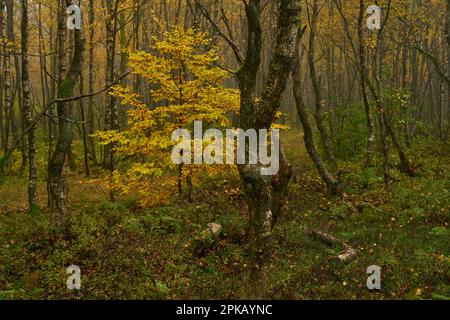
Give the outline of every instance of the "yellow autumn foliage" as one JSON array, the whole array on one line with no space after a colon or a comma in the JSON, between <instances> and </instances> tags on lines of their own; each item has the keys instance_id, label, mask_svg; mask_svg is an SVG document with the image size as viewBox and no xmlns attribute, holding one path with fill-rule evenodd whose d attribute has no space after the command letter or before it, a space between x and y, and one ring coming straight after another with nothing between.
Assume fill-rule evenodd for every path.
<instances>
[{"instance_id":1,"label":"yellow autumn foliage","mask_svg":"<svg viewBox=\"0 0 450 320\"><path fill-rule=\"evenodd\" d=\"M139 75L150 84L151 105L143 104L141 96L125 86L114 86L109 93L120 98L122 105L131 107L128 111L128 128L123 131L109 131L97 132L95 136L104 144L113 143L118 157L122 160L120 168L113 173L112 182L114 188L124 194L137 194L143 206L150 206L163 203L177 191L179 168L171 162L171 150L174 144L171 140L171 133L179 128L192 130L194 121L202 121L204 126L219 128L230 127L232 117L238 113L240 99L238 90L226 88L221 84L228 76L228 72L217 66L218 56L214 49L206 49L210 43L206 33L189 30L185 31L180 28L175 28L171 32L167 32L162 40L154 39L154 44L150 53L141 51L135 52L129 51L129 66L134 74ZM195 180L199 172L205 173L218 169L213 166L202 165L201 170L192 166L180 174L184 180L188 174L190 180Z\"/></svg>"}]
</instances>

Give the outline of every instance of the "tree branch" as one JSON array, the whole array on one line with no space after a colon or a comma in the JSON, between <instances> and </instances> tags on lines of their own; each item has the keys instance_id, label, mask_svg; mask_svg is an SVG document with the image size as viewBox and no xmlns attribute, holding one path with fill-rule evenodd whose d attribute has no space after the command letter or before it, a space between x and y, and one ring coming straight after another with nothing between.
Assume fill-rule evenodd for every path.
<instances>
[{"instance_id":1,"label":"tree branch","mask_svg":"<svg viewBox=\"0 0 450 320\"><path fill-rule=\"evenodd\" d=\"M243 64L244 60L244 58L238 46L232 37L232 35L228 36L223 32L218 24L214 20L200 1L201 0L195 0L196 4L198 5L206 19L212 24L219 34L231 47L239 63L239 64Z\"/></svg>"},{"instance_id":2,"label":"tree branch","mask_svg":"<svg viewBox=\"0 0 450 320\"><path fill-rule=\"evenodd\" d=\"M107 91L112 87L117 84L132 72L130 71L121 76L114 82L107 86L95 92L76 96L65 98L54 99L46 105L45 105L41 111L34 119L31 123L31 125L24 130L21 135L14 143L5 153L0 159L0 174L3 174L4 170L4 166L6 161L15 149L19 146L21 142L24 138L36 125L43 116L45 116L52 106L58 103L61 103L77 101L86 98L95 96Z\"/></svg>"}]
</instances>

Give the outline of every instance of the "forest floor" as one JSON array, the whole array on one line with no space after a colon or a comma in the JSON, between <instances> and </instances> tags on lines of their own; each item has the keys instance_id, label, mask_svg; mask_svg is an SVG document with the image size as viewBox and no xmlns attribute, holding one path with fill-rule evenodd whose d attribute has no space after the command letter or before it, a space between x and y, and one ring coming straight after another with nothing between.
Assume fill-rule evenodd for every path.
<instances>
[{"instance_id":1,"label":"forest floor","mask_svg":"<svg viewBox=\"0 0 450 320\"><path fill-rule=\"evenodd\" d=\"M62 237L49 227L50 216L47 209L31 213L26 212L26 178L14 176L7 177L0 185L0 299L238 299L245 268L246 218L245 203L237 174L229 171L220 177L206 177L196 185L193 203L174 198L165 206L143 209L127 198L110 203L102 172L95 172L93 178L85 179L81 173L71 172L69 176L70 232ZM300 133L291 133L283 138L287 156L295 168L296 178L291 187L285 213L274 230L274 244L269 273L269 295L274 299L450 299L450 147L433 143L417 142L409 152L417 169L417 177L409 178L393 169L394 186L391 194L384 190L380 161L375 168L361 170L361 161L348 161L340 163L344 195L337 197L327 193L304 149ZM355 259L342 264L335 259L342 247L331 247L305 234L305 228L324 231L344 241L358 251ZM221 223L224 230L219 241L210 247L197 250L199 236L209 222ZM66 268L72 264L80 266L82 275L81 290L69 291L66 286ZM369 291L366 286L367 268L373 264L381 267L381 290ZM46 208L45 177L41 177L39 188L42 208Z\"/></svg>"}]
</instances>

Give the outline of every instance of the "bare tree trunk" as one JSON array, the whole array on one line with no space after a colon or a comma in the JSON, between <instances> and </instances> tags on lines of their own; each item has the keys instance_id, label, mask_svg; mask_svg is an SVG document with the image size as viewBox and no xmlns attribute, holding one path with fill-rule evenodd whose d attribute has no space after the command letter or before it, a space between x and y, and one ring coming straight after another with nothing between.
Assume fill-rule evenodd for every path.
<instances>
[{"instance_id":1,"label":"bare tree trunk","mask_svg":"<svg viewBox=\"0 0 450 320\"><path fill-rule=\"evenodd\" d=\"M25 115L23 103L23 96L21 88L21 77L22 73L21 68L21 63L19 60L19 55L14 54L14 59L16 79L15 80L16 85L13 91L14 93L12 99L14 106L15 97L17 93L17 97L18 95L19 117L21 130L22 132L26 129L25 122ZM21 176L24 174L28 160L27 161L28 154L26 141L21 139L20 144L20 149L22 158L21 161L21 165L19 171L19 175ZM13 127L12 125L14 141L17 141L19 136L16 125L12 121Z\"/></svg>"},{"instance_id":2,"label":"bare tree trunk","mask_svg":"<svg viewBox=\"0 0 450 320\"><path fill-rule=\"evenodd\" d=\"M53 100L57 97L57 87L56 89L57 82L52 79L58 79L58 83L63 80L63 75L58 68L58 53L57 55L58 48L59 36L58 27L56 31L57 35L54 37L54 28L50 28L50 52L54 52L52 53L50 66L51 64L52 80L50 83L50 95ZM54 136L57 130L56 126L53 121L55 114L55 107L51 106L48 112L49 116L49 127L48 138L49 144L47 154L47 163L50 163L52 155L53 150ZM49 180L50 182L49 173L47 169L47 195L48 193L47 202L47 206L51 208L50 185ZM62 66L59 67L62 69Z\"/></svg>"},{"instance_id":3,"label":"bare tree trunk","mask_svg":"<svg viewBox=\"0 0 450 320\"><path fill-rule=\"evenodd\" d=\"M3 150L6 144L6 135L4 123L5 117L3 100L4 98L4 88L3 65L4 67L3 61L5 58L5 53L2 46L0 50L3 53L0 57L0 76L1 74L0 81L0 149ZM0 0L0 40L4 40L4 34L5 8L6 8L4 0Z\"/></svg>"},{"instance_id":4,"label":"bare tree trunk","mask_svg":"<svg viewBox=\"0 0 450 320\"><path fill-rule=\"evenodd\" d=\"M66 178L65 176L67 159L70 151L71 143L71 123L69 117L68 103L58 102L57 106L58 124L58 140L53 154L48 166L49 176L49 186L51 202L52 222L57 225L64 225L67 212L67 197L68 191ZM74 52L72 61L68 72L63 81L58 84L58 98L65 98L73 96L75 87L78 81L82 63L84 47L84 40L82 36L82 31L74 29ZM64 50L64 32L65 25L63 19L64 15L60 14L59 19L59 59L60 63L64 64L64 56L62 51ZM60 7L64 9L72 4L72 0L65 0L65 6L62 2Z\"/></svg>"},{"instance_id":5,"label":"bare tree trunk","mask_svg":"<svg viewBox=\"0 0 450 320\"><path fill-rule=\"evenodd\" d=\"M119 33L120 41L120 63L119 74L121 75L125 74L127 68L128 60L128 55L125 50L130 46L130 40L127 36L125 30L126 20L123 11L119 16L119 21L120 29ZM121 127L125 127L127 120L127 111L130 106L119 108L117 116L118 119L117 124L117 128ZM119 82L126 87L127 83L125 78ZM115 101L116 105L118 103L117 98Z\"/></svg>"},{"instance_id":6,"label":"bare tree trunk","mask_svg":"<svg viewBox=\"0 0 450 320\"><path fill-rule=\"evenodd\" d=\"M73 128L71 125L71 132L72 130L71 137L70 146L68 156L68 161L69 167L72 172L75 172L77 168L76 167L76 156L74 153L73 147L72 145L74 133L73 135ZM67 54L66 55L66 65L70 65L70 64L73 59L73 54L74 49L72 45L69 45L66 49ZM67 118L72 120L75 119L74 114L74 102L71 101L67 103L68 108L67 106L68 111ZM67 35L67 40L69 44L72 44L74 40L73 38L73 34L74 33L70 32Z\"/></svg>"},{"instance_id":7,"label":"bare tree trunk","mask_svg":"<svg viewBox=\"0 0 450 320\"><path fill-rule=\"evenodd\" d=\"M46 53L44 41L43 36L43 32L42 13L41 2L38 5L38 37L39 45L38 43L39 53L40 81L41 83L42 105L46 105L50 99L49 95L48 76L46 72L47 68L46 63ZM49 121L47 130L50 130L51 121L50 123Z\"/></svg>"},{"instance_id":8,"label":"bare tree trunk","mask_svg":"<svg viewBox=\"0 0 450 320\"><path fill-rule=\"evenodd\" d=\"M363 23L365 15L365 5L364 0L360 0L360 4L358 22L358 35L359 45L360 81L361 89L365 110L367 121L368 136L365 166L369 167L373 166L373 153L375 141L375 128L367 91L367 72L365 52L365 48L363 28Z\"/></svg>"},{"instance_id":9,"label":"bare tree trunk","mask_svg":"<svg viewBox=\"0 0 450 320\"><path fill-rule=\"evenodd\" d=\"M141 6L141 0L133 0L134 5L133 5L135 13L134 12L135 16L133 22L133 46L134 50L139 50L140 48L140 40L139 35L141 24L141 12L140 14ZM141 92L141 76L136 74L134 78L134 92L139 93Z\"/></svg>"},{"instance_id":10,"label":"bare tree trunk","mask_svg":"<svg viewBox=\"0 0 450 320\"><path fill-rule=\"evenodd\" d=\"M278 22L278 35L270 66L266 85L261 99L256 99L256 80L261 58L262 36L260 21L261 8L259 0L250 0L246 5L246 11L248 26L247 54L244 62L237 74L241 93L240 126L243 130L251 129L267 129L271 126L275 113L279 106L281 95L285 89L295 53L295 44L300 14L300 2L293 0L281 0ZM266 296L266 277L265 266L269 263L271 251L273 212L281 198L276 193L283 192L292 173L290 166L280 162L280 169L277 175L272 177L261 175L261 164L253 165L238 165L239 171L249 205L249 256L247 298L262 298Z\"/></svg>"},{"instance_id":11,"label":"bare tree trunk","mask_svg":"<svg viewBox=\"0 0 450 320\"><path fill-rule=\"evenodd\" d=\"M106 85L108 86L114 81L115 75L115 58L116 42L117 24L118 16L117 18L118 10L119 0L107 1L105 3L107 14L105 23L106 25ZM118 126L118 117L116 105L116 98L112 95L107 95L105 126L105 130L116 130ZM107 144L104 149L104 159L103 166L111 171L112 171L116 168L113 146L112 144Z\"/></svg>"},{"instance_id":12,"label":"bare tree trunk","mask_svg":"<svg viewBox=\"0 0 450 320\"><path fill-rule=\"evenodd\" d=\"M343 21L344 30L356 60L358 60L358 65L361 90L367 122L366 122L368 133L365 167L369 167L373 165L373 152L375 141L375 128L373 116L371 111L367 89L367 86L371 85L368 75L366 60L364 38L363 28L365 13L365 1L360 0L358 20L358 48L354 45L349 27L350 24L343 11L342 2L337 0L333 0ZM371 93L374 89L372 85Z\"/></svg>"},{"instance_id":13,"label":"bare tree trunk","mask_svg":"<svg viewBox=\"0 0 450 320\"><path fill-rule=\"evenodd\" d=\"M297 52L293 65L292 73L293 83L293 92L298 115L302 124L304 142L309 156L313 162L319 174L331 192L338 193L338 182L332 175L318 154L314 144L314 135L304 103L301 92L301 76L300 61L301 57L299 52L301 36L303 33L300 29L298 32L296 44Z\"/></svg>"},{"instance_id":14,"label":"bare tree trunk","mask_svg":"<svg viewBox=\"0 0 450 320\"><path fill-rule=\"evenodd\" d=\"M86 125L86 119L84 106L83 99L79 99L79 105L81 116L81 129L83 145L84 161L85 173L86 177L90 177L89 156L89 150L87 134ZM80 95L84 95L84 88L83 67L83 63L81 63L79 78L79 87Z\"/></svg>"},{"instance_id":15,"label":"bare tree trunk","mask_svg":"<svg viewBox=\"0 0 450 320\"><path fill-rule=\"evenodd\" d=\"M90 30L89 39L89 61L88 82L89 92L94 92L94 53L95 21L94 0L89 0L89 26ZM89 148L92 159L93 164L96 165L97 163L97 159L95 142L91 135L94 133L95 129L94 99L92 95L88 100L88 117L87 128L89 144Z\"/></svg>"},{"instance_id":16,"label":"bare tree trunk","mask_svg":"<svg viewBox=\"0 0 450 320\"><path fill-rule=\"evenodd\" d=\"M321 138L327 159L334 168L337 163L333 150L332 144L328 133L323 123L322 112L322 107L323 99L320 80L317 75L315 64L315 45L317 30L317 25L319 12L318 7L318 1L314 0L313 5L313 9L310 24L309 44L308 59L309 68L310 72L310 76L313 88L315 104L315 112L314 116Z\"/></svg>"},{"instance_id":17,"label":"bare tree trunk","mask_svg":"<svg viewBox=\"0 0 450 320\"><path fill-rule=\"evenodd\" d=\"M6 28L7 42L4 46L4 50L5 54L4 59L4 82L5 128L5 134L4 155L0 160L0 174L5 174L5 171L10 171L10 156L13 151L9 151L10 137L11 133L14 133L15 129L15 121L14 102L12 96L11 56L11 48L10 43L14 42L14 31L13 27L14 19L13 7L14 8L13 0L6 0L6 5L7 17Z\"/></svg>"},{"instance_id":18,"label":"bare tree trunk","mask_svg":"<svg viewBox=\"0 0 450 320\"><path fill-rule=\"evenodd\" d=\"M404 88L408 88L407 78L408 72L407 66L408 64L409 48L405 46L404 45L402 49L401 66L402 73L401 76L401 87ZM404 126L404 132L403 132L405 140L406 145L408 148L411 146L410 131L410 126L411 124L409 120L406 120ZM405 31L403 35L403 42L407 44L408 38L408 33ZM409 109L405 112L409 115L407 116L412 116L412 114L410 110L412 108L407 108Z\"/></svg>"},{"instance_id":19,"label":"bare tree trunk","mask_svg":"<svg viewBox=\"0 0 450 320\"><path fill-rule=\"evenodd\" d=\"M400 168L401 172L406 173L408 176L413 177L415 176L415 173L408 158L407 157L403 147L400 143L398 139L395 131L390 122L390 120L386 115L386 122L385 122L387 130L390 136L399 156L400 162Z\"/></svg>"},{"instance_id":20,"label":"bare tree trunk","mask_svg":"<svg viewBox=\"0 0 450 320\"><path fill-rule=\"evenodd\" d=\"M410 177L414 176L414 172L403 148L398 140L394 129L390 123L390 120L388 116L387 111L383 105L382 100L382 71L384 63L384 26L378 32L377 36L376 59L376 71L375 77L377 88L377 93L373 92L381 118L380 127L382 131L382 137L383 153L385 157L385 178L386 184L390 189L390 172L388 175L388 166L390 166L387 151L387 143L385 135L390 135L393 143L396 149L400 159L400 167L402 172L407 173ZM388 4L387 16L384 24L386 24L391 8L391 0L390 0Z\"/></svg>"},{"instance_id":21,"label":"bare tree trunk","mask_svg":"<svg viewBox=\"0 0 450 320\"><path fill-rule=\"evenodd\" d=\"M39 19L38 19L39 53L40 57L39 58L40 76L41 90L42 105L46 105L53 97L51 95L48 80L47 67L46 48L44 42L43 32L42 13L42 5L40 2L38 5L38 13ZM46 123L46 128L48 133L48 137L49 149L51 150L52 137L53 125L52 113L50 110ZM52 28L50 31L50 53L52 48Z\"/></svg>"},{"instance_id":22,"label":"bare tree trunk","mask_svg":"<svg viewBox=\"0 0 450 320\"><path fill-rule=\"evenodd\" d=\"M381 94L382 92L382 79L383 57L383 32L384 24L379 32L378 30L377 39L376 49L375 56L375 76L376 88L368 79L368 85L376 102L377 110L379 118L380 134L381 145L382 151L384 158L384 179L386 188L389 192L392 188L391 175L391 166L389 156L389 146L387 137L388 133L386 127L386 119L387 121L386 111L383 105ZM390 8L390 1L389 6Z\"/></svg>"},{"instance_id":23,"label":"bare tree trunk","mask_svg":"<svg viewBox=\"0 0 450 320\"><path fill-rule=\"evenodd\" d=\"M327 43L326 48L327 63L326 61L327 74L328 103L334 112L330 112L330 116L328 117L329 129L332 137L336 131L337 132L338 128L336 125L336 119L335 115L338 108L338 96L336 82L337 82L336 75L335 59L336 53L335 54L334 36L335 35L331 34L332 39ZM334 6L332 0L328 0L328 24L331 25L334 19Z\"/></svg>"},{"instance_id":24,"label":"bare tree trunk","mask_svg":"<svg viewBox=\"0 0 450 320\"><path fill-rule=\"evenodd\" d=\"M32 127L33 118L32 117L30 95L30 78L29 67L28 44L29 39L28 22L28 0L22 0L22 21L21 25L22 43L22 81L24 118L25 128ZM28 156L29 172L28 191L29 209L32 210L38 206L37 201L37 177L36 154L36 143L35 130L33 127L28 133Z\"/></svg>"},{"instance_id":25,"label":"bare tree trunk","mask_svg":"<svg viewBox=\"0 0 450 320\"><path fill-rule=\"evenodd\" d=\"M447 52L447 75L450 80L450 0L447 0L446 11L446 32ZM450 128L450 83L448 80L447 83L447 108L448 124L448 128Z\"/></svg>"},{"instance_id":26,"label":"bare tree trunk","mask_svg":"<svg viewBox=\"0 0 450 320\"><path fill-rule=\"evenodd\" d=\"M419 58L417 50L413 50L411 56L411 91L410 104L414 107L419 108L419 99L418 94L419 88L418 84L419 78ZM408 135L412 138L414 134L415 128L415 126L411 126L413 127L409 129ZM418 119L417 111L415 115Z\"/></svg>"}]
</instances>

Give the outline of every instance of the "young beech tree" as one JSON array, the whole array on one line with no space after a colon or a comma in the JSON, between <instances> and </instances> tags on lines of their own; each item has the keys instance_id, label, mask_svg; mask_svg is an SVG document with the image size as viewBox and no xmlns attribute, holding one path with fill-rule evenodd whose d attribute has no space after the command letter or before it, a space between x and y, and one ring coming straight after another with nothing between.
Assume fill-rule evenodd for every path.
<instances>
[{"instance_id":1,"label":"young beech tree","mask_svg":"<svg viewBox=\"0 0 450 320\"><path fill-rule=\"evenodd\" d=\"M142 103L139 94L132 92L130 88L122 86L114 86L110 94L120 98L122 105L133 106L128 112L129 128L122 132L111 130L97 133L103 144L114 143L116 155L127 161L126 170L115 170L113 177L113 186L124 194L139 193L144 206L160 203L177 190L181 195L183 178L188 182L189 198L191 197L193 175L200 170L194 171L194 166L174 165L171 158L172 145L177 144L171 141L172 132L178 129L192 130L194 121L202 121L204 131L209 125L218 128L230 125L230 115L237 113L239 106L239 90L225 88L221 85L228 73L215 65L218 58L215 50L203 51L210 42L206 34L191 30L184 31L178 27L172 31L166 33L163 40L154 39L154 43L152 53L140 52L129 52L129 65L134 73L149 83L152 89L150 93L153 104L149 106ZM202 166L202 170L214 170L214 167Z\"/></svg>"}]
</instances>

